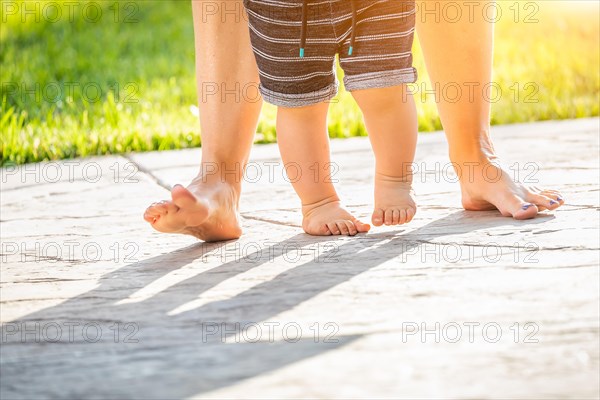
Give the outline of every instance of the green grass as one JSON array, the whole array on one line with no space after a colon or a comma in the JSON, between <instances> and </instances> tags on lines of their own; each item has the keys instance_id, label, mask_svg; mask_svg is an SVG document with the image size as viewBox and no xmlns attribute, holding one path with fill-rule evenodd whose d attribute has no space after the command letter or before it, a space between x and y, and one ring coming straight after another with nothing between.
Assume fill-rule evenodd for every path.
<instances>
[{"instance_id":1,"label":"green grass","mask_svg":"<svg viewBox=\"0 0 600 400\"><path fill-rule=\"evenodd\" d=\"M152 0L118 3L119 22L115 22L115 1L96 1L102 8L102 17L96 22L88 22L81 16L85 0L76 3L73 21L64 15L56 22L50 22L54 15L49 1L37 1L41 15L38 22L30 14L24 23L20 15L8 15L2 6L0 41L0 91L0 163L22 163L110 153L171 149L201 145L199 122L190 109L196 104L193 34L190 1L164 1ZM523 18L527 13L521 4L520 22L516 23L510 7L512 2L500 2L504 15L496 29L494 81L500 85L503 97L493 105L492 124L595 116L599 115L600 69L598 42L599 33L598 4L589 1L587 6L564 6L555 1L539 2L538 23L524 23ZM347 92L342 91L331 108L329 129L331 137L347 137L365 134L358 109ZM431 131L441 129L433 96L417 96L420 131ZM256 142L271 142L275 140L274 107L264 106ZM429 83L417 43L415 49L415 64L420 74L419 85ZM532 93L537 90L532 102L525 102L525 96ZM37 90L38 98L26 90ZM131 23L123 22L130 12ZM536 86L525 87L526 82L534 82ZM22 2L9 2L23 8ZM516 89L519 94L518 102L514 98Z\"/></svg>"}]
</instances>

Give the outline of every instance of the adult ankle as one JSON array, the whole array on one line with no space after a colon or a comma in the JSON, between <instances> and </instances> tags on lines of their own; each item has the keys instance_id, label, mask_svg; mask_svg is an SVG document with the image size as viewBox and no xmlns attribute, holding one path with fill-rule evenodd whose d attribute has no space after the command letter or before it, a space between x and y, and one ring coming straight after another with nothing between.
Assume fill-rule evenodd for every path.
<instances>
[{"instance_id":1,"label":"adult ankle","mask_svg":"<svg viewBox=\"0 0 600 400\"><path fill-rule=\"evenodd\" d=\"M455 129L452 134L447 134L449 145L449 156L452 161L492 159L496 158L492 140L489 134L489 128L480 130L467 129L459 130L457 134Z\"/></svg>"},{"instance_id":2,"label":"adult ankle","mask_svg":"<svg viewBox=\"0 0 600 400\"><path fill-rule=\"evenodd\" d=\"M492 147L485 144L477 143L472 144L449 147L449 157L452 162L480 162L491 161L497 158L497 157Z\"/></svg>"},{"instance_id":3,"label":"adult ankle","mask_svg":"<svg viewBox=\"0 0 600 400\"><path fill-rule=\"evenodd\" d=\"M240 190L244 177L245 163L217 162L207 162L203 161L201 165L200 170L193 182L196 183L214 184L223 183Z\"/></svg>"}]
</instances>

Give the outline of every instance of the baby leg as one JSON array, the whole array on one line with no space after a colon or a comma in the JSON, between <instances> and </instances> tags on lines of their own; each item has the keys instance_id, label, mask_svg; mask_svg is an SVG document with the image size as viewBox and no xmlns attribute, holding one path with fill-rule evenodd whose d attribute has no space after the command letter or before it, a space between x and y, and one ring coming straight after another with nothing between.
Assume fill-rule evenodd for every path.
<instances>
[{"instance_id":1,"label":"baby leg","mask_svg":"<svg viewBox=\"0 0 600 400\"><path fill-rule=\"evenodd\" d=\"M376 160L375 183L375 206L371 221L375 226L388 225L397 225L410 222L416 213L416 206L412 193L412 169L417 139L417 118L414 100L407 90L406 86L401 85L386 88L370 89L353 91L352 93L363 113L370 140L374 151Z\"/></svg>"},{"instance_id":2,"label":"baby leg","mask_svg":"<svg viewBox=\"0 0 600 400\"><path fill-rule=\"evenodd\" d=\"M277 128L278 142L283 161L288 168L290 180L302 203L303 222L302 226L305 232L312 235L354 235L360 232L367 232L371 227L359 221L343 208L331 180L330 173L330 163L329 142L327 132L327 117L328 105L325 101L317 104L298 108L278 107Z\"/></svg>"}]
</instances>

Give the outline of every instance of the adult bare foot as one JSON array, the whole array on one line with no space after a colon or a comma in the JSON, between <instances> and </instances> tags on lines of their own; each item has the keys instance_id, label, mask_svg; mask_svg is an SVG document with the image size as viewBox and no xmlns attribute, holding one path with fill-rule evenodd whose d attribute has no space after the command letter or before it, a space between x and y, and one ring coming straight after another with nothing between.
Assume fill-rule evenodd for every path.
<instances>
[{"instance_id":1,"label":"adult bare foot","mask_svg":"<svg viewBox=\"0 0 600 400\"><path fill-rule=\"evenodd\" d=\"M502 168L496 157L481 157L474 161L453 161L460 167L457 171L460 177L462 197L462 204L465 209L477 211L498 209L505 216L520 220L534 218L541 210L553 210L564 204L564 200L560 192L553 190L546 190L533 186L527 186L513 180L508 172Z\"/></svg>"},{"instance_id":2,"label":"adult bare foot","mask_svg":"<svg viewBox=\"0 0 600 400\"><path fill-rule=\"evenodd\" d=\"M334 200L327 199L317 203L302 207L303 217L304 215L302 227L307 234L318 236L343 235L353 236L359 233L368 232L370 228L369 224L365 224L358 220L342 207L340 201L336 199Z\"/></svg>"},{"instance_id":3,"label":"adult bare foot","mask_svg":"<svg viewBox=\"0 0 600 400\"><path fill-rule=\"evenodd\" d=\"M411 221L416 213L416 204L413 198L413 193L411 183L406 181L406 179L402 179L376 174L375 179L375 204L374 211L372 215L372 222L375 226L388 225L399 225L407 223Z\"/></svg>"},{"instance_id":4,"label":"adult bare foot","mask_svg":"<svg viewBox=\"0 0 600 400\"><path fill-rule=\"evenodd\" d=\"M239 188L231 184L213 179L209 181L198 176L186 189L180 185L174 186L171 191L172 200L152 204L144 213L144 218L157 231L165 233L177 233L191 235L207 242L234 239L241 237L240 220L238 210Z\"/></svg>"}]
</instances>

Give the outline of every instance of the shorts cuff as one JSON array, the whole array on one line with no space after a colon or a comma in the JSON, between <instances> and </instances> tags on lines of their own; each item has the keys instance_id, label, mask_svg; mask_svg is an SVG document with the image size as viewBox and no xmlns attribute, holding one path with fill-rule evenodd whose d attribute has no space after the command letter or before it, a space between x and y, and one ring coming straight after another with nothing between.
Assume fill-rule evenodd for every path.
<instances>
[{"instance_id":1,"label":"shorts cuff","mask_svg":"<svg viewBox=\"0 0 600 400\"><path fill-rule=\"evenodd\" d=\"M266 88L261 84L259 85L259 89L264 101L279 107L296 108L317 104L321 102L325 102L330 100L338 94L339 85L337 81L329 86L314 92L297 94L279 93Z\"/></svg>"},{"instance_id":2,"label":"shorts cuff","mask_svg":"<svg viewBox=\"0 0 600 400\"><path fill-rule=\"evenodd\" d=\"M409 83L413 83L417 81L417 70L413 67L409 68L377 72L373 72L349 76L344 77L345 90L350 91L369 89L390 87Z\"/></svg>"}]
</instances>

